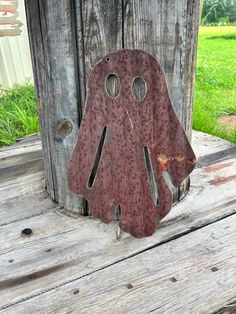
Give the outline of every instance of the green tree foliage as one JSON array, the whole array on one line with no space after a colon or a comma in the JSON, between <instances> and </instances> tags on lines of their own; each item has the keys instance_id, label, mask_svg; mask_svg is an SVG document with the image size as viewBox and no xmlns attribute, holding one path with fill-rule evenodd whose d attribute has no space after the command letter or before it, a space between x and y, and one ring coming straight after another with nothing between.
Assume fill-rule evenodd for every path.
<instances>
[{"instance_id":1,"label":"green tree foliage","mask_svg":"<svg viewBox=\"0 0 236 314\"><path fill-rule=\"evenodd\" d=\"M203 0L202 25L203 24L222 25L235 24L236 22L236 0Z\"/></svg>"}]
</instances>

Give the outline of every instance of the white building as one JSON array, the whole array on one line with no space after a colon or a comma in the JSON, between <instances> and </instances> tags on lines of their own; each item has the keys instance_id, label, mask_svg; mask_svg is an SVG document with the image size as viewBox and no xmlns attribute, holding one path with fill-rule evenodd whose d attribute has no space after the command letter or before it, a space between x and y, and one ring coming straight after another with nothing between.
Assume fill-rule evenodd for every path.
<instances>
[{"instance_id":1,"label":"white building","mask_svg":"<svg viewBox=\"0 0 236 314\"><path fill-rule=\"evenodd\" d=\"M22 84L28 82L33 82L32 66L31 61L27 30L24 4L24 0L15 0L7 1L0 0L0 86L6 87L10 87L16 84Z\"/></svg>"}]
</instances>

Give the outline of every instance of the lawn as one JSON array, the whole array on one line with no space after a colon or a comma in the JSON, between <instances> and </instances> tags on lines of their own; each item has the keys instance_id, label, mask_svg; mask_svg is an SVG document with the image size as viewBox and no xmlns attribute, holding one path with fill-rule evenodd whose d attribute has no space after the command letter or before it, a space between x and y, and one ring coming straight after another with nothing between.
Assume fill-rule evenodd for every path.
<instances>
[{"instance_id":1,"label":"lawn","mask_svg":"<svg viewBox=\"0 0 236 314\"><path fill-rule=\"evenodd\" d=\"M236 129L230 132L218 122L219 115L236 114L236 26L227 26L225 27L200 27L197 60L194 109L193 122L193 128L195 129L221 137L236 143Z\"/></svg>"},{"instance_id":2,"label":"lawn","mask_svg":"<svg viewBox=\"0 0 236 314\"><path fill-rule=\"evenodd\" d=\"M39 127L38 120L36 102L35 89L33 85L26 84L22 86L17 86L11 89L0 89L0 146L10 145L15 142L17 138L20 138L26 135L38 132Z\"/></svg>"},{"instance_id":3,"label":"lawn","mask_svg":"<svg viewBox=\"0 0 236 314\"><path fill-rule=\"evenodd\" d=\"M218 122L218 116L236 113L236 26L227 26L225 27L201 27L199 34L198 53L197 62L195 92L193 123L193 128L208 133L221 137L236 143L236 130L230 132ZM17 86L10 90L6 90L0 89L0 146L8 145L15 142L16 139L21 137L38 131L38 122L34 87L31 85Z\"/></svg>"}]
</instances>

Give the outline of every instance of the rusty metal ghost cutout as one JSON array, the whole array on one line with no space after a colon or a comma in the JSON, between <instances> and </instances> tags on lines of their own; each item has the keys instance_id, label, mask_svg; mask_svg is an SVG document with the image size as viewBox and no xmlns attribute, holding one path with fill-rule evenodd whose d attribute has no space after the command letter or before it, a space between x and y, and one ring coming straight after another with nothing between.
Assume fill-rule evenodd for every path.
<instances>
[{"instance_id":1,"label":"rusty metal ghost cutout","mask_svg":"<svg viewBox=\"0 0 236 314\"><path fill-rule=\"evenodd\" d=\"M116 207L120 204L121 211L119 224L120 228L136 237L142 237L151 235L155 232L158 222L170 211L172 204L172 195L162 173L168 172L174 186L178 187L185 177L189 175L195 165L196 159L182 127L176 116L171 104L163 71L158 61L151 55L141 50L124 49L106 56L97 64L91 72L88 84L88 94L84 114L79 131L78 139L68 166L68 184L71 191L85 197L88 201L91 214L106 223L112 222ZM132 83L137 76L143 79L146 86L146 93L143 99L139 100L135 99L132 90ZM106 87L106 79L111 74L116 75L119 80L120 88L117 97L111 97L108 93ZM153 202L150 173L151 171L158 190L159 202ZM96 157L99 144L101 152L100 158ZM91 172L94 176L91 181Z\"/></svg>"}]
</instances>

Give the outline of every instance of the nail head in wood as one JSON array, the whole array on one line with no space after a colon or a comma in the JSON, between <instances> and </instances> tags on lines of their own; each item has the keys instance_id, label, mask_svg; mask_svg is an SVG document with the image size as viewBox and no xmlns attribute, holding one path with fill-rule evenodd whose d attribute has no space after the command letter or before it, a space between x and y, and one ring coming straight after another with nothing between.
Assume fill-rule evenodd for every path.
<instances>
[{"instance_id":1,"label":"nail head in wood","mask_svg":"<svg viewBox=\"0 0 236 314\"><path fill-rule=\"evenodd\" d=\"M28 237L32 235L32 233L33 233L31 228L26 228L22 230L21 235L21 236L26 237Z\"/></svg>"}]
</instances>

